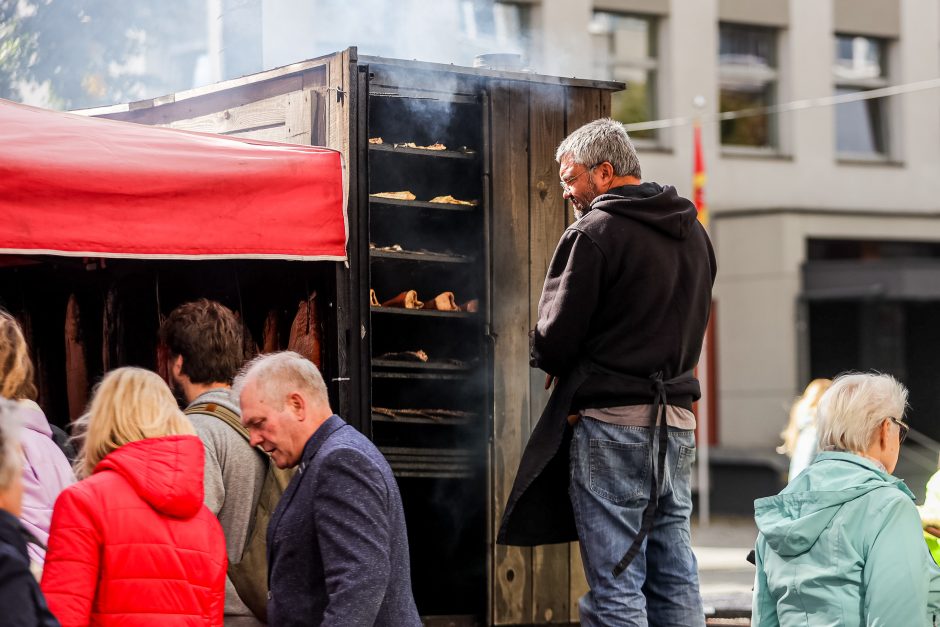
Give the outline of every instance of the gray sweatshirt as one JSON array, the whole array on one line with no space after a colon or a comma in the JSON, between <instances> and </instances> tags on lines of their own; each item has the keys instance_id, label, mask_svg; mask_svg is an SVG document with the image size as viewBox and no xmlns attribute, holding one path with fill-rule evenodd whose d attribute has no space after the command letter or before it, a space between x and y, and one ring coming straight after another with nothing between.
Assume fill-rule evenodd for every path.
<instances>
[{"instance_id":1,"label":"gray sweatshirt","mask_svg":"<svg viewBox=\"0 0 940 627\"><path fill-rule=\"evenodd\" d=\"M188 416L205 447L205 505L218 517L225 534L228 559L231 565L240 561L249 534L251 518L257 504L266 470L266 466L261 456L253 450L244 438L221 420L211 415L195 414ZM225 627L254 627L262 625L241 600L228 576L226 582ZM206 402L217 403L240 415L240 409L236 399L231 398L230 389L216 389L204 393L195 399L190 405Z\"/></svg>"}]
</instances>

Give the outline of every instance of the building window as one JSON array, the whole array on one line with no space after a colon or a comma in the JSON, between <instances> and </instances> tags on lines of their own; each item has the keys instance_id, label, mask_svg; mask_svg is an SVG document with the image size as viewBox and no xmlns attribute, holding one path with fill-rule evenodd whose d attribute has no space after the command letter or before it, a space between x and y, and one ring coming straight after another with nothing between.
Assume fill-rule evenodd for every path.
<instances>
[{"instance_id":1,"label":"building window","mask_svg":"<svg viewBox=\"0 0 940 627\"><path fill-rule=\"evenodd\" d=\"M657 119L657 52L656 21L648 17L598 11L594 13L590 26L594 51L595 74L598 78L627 82L627 89L613 94L611 98L611 116L624 123L646 122ZM631 138L645 140L658 140L657 132L653 130L631 132Z\"/></svg>"},{"instance_id":2,"label":"building window","mask_svg":"<svg viewBox=\"0 0 940 627\"><path fill-rule=\"evenodd\" d=\"M859 157L883 157L888 154L887 103L883 97L835 105L836 151L840 156ZM860 36L836 35L835 63L833 68L836 95L851 94L888 86L888 77L886 58L886 44L884 40Z\"/></svg>"},{"instance_id":3,"label":"building window","mask_svg":"<svg viewBox=\"0 0 940 627\"><path fill-rule=\"evenodd\" d=\"M778 74L777 65L777 33L775 29L734 24L721 24L719 36L719 69L720 91L719 104L721 112L757 109L773 105L776 100ZM721 140L723 145L757 148L772 148L776 146L776 131L773 116L766 112L721 122Z\"/></svg>"},{"instance_id":4,"label":"building window","mask_svg":"<svg viewBox=\"0 0 940 627\"><path fill-rule=\"evenodd\" d=\"M495 52L521 54L523 64L530 63L531 39L531 7L528 5L499 0L459 0L460 20L458 39L459 43L458 48L474 52L471 56Z\"/></svg>"}]
</instances>

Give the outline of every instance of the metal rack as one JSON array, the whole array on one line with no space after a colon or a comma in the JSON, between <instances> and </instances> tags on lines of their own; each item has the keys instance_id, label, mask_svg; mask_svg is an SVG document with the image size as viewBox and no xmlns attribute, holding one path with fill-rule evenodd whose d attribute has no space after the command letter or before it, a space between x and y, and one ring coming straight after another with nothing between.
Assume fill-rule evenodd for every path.
<instances>
[{"instance_id":1,"label":"metal rack","mask_svg":"<svg viewBox=\"0 0 940 627\"><path fill-rule=\"evenodd\" d=\"M380 452L385 456L396 476L404 478L429 478L469 479L473 477L473 469L476 452L470 449L431 449L408 447L379 447Z\"/></svg>"},{"instance_id":2,"label":"metal rack","mask_svg":"<svg viewBox=\"0 0 940 627\"><path fill-rule=\"evenodd\" d=\"M390 464L405 501L414 572L437 572L437 576L415 578L413 585L421 614L456 613L479 617L485 608L486 502L489 378L488 349L484 316L476 312L372 307L371 312L372 437ZM475 299L481 313L489 299L487 213L484 171L484 108L482 94L462 95L387 88L370 92L368 137L383 137L384 144L369 144L369 194L408 190L418 199L402 200L369 196L370 284L381 300L407 290L417 290L420 299L429 299L443 292L454 292L458 304ZM473 575L440 571L439 561L459 562L462 555L473 557ZM381 358L387 352L426 350L429 361L401 361ZM434 151L393 145L411 141L421 145L442 142L449 149ZM474 204L429 203L427 199L447 194ZM455 516L466 520L459 531L446 522ZM413 414L394 414L404 408L416 408ZM431 417L435 410L455 415ZM402 250L380 250L398 245ZM456 599L453 590L465 590ZM446 604L440 597L453 596Z\"/></svg>"}]
</instances>

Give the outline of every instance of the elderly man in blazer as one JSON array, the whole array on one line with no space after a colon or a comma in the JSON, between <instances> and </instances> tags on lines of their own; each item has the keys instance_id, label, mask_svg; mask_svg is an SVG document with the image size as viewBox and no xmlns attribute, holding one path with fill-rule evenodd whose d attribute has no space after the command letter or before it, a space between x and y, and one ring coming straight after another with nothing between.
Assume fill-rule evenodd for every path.
<instances>
[{"instance_id":1,"label":"elderly man in blazer","mask_svg":"<svg viewBox=\"0 0 940 627\"><path fill-rule=\"evenodd\" d=\"M241 400L242 422L251 435L251 444L267 451L279 468L299 467L271 519L268 531L269 596L268 623L282 627L310 625L353 627L422 625L412 595L406 527L400 493L387 461L367 438L330 410L325 384L316 366L298 354L290 351L263 355L248 363L235 381L234 390Z\"/></svg>"}]
</instances>

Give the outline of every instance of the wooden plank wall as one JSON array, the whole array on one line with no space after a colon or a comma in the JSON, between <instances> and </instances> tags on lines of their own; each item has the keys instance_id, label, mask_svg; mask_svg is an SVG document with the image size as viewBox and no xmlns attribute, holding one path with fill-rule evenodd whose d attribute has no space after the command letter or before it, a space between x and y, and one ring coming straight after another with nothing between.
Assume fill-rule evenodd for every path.
<instances>
[{"instance_id":1,"label":"wooden plank wall","mask_svg":"<svg viewBox=\"0 0 940 627\"><path fill-rule=\"evenodd\" d=\"M192 118L177 120L165 125L177 129L222 134L236 137L268 141L287 142L310 145L311 141L311 104L312 94L310 90L300 90L271 97L251 103Z\"/></svg>"},{"instance_id":2,"label":"wooden plank wall","mask_svg":"<svg viewBox=\"0 0 940 627\"><path fill-rule=\"evenodd\" d=\"M543 372L528 368L528 332L536 323L538 302L547 268L562 232L574 217L562 197L554 151L562 139L577 127L610 112L610 94L596 89L502 81L490 83L493 150L493 331L496 336L494 359L495 395L492 510L495 534L526 442L547 401ZM577 600L587 589L577 543L529 548L494 546L493 563L493 623L499 625L566 623L578 621Z\"/></svg>"},{"instance_id":3,"label":"wooden plank wall","mask_svg":"<svg viewBox=\"0 0 940 627\"><path fill-rule=\"evenodd\" d=\"M529 122L530 126L529 211L530 234L529 253L529 329L534 328L537 320L537 308L547 270L560 237L567 226L564 201L559 183L558 166L554 158L555 149L565 136L565 91L562 87L533 84L530 88ZM569 546L564 544L533 547L533 608L532 623L567 622L569 617ZM549 397L544 385L545 375L541 370L529 369L530 397L529 432L534 428Z\"/></svg>"},{"instance_id":4,"label":"wooden plank wall","mask_svg":"<svg viewBox=\"0 0 940 627\"><path fill-rule=\"evenodd\" d=\"M186 130L215 133L243 138L311 145L326 145L325 93L329 92L327 67L315 67L301 74L284 76L274 80L256 84L247 82L222 91L211 93L180 102L155 103L152 107L141 108L108 117Z\"/></svg>"},{"instance_id":5,"label":"wooden plank wall","mask_svg":"<svg viewBox=\"0 0 940 627\"><path fill-rule=\"evenodd\" d=\"M335 269L337 320L347 328L338 328L337 355L338 377L348 381L338 385L340 411L351 424L362 428L366 419L360 406L371 403L371 398L364 399L362 390L353 390L351 383L358 380L360 385L371 387L371 382L359 380L361 372L361 359L368 359L368 354L362 355L362 341L367 339L361 331L362 302L369 302L363 292L369 288L352 279L360 273L361 247L368 243L360 241L359 224L359 201L360 181L350 181L350 164L355 162L358 169L358 155L350 154L357 149L358 129L354 120L358 113L358 77L351 69L355 53L354 49L348 49L327 58L325 83L315 90L311 113L313 134L324 146L338 150L343 154L343 175L344 205L347 209L347 224L350 238L347 244L348 261L345 268L338 264ZM358 176L358 170L353 175Z\"/></svg>"},{"instance_id":6,"label":"wooden plank wall","mask_svg":"<svg viewBox=\"0 0 940 627\"><path fill-rule=\"evenodd\" d=\"M529 316L529 280L528 271L529 237L528 178L528 146L529 129L527 84L522 90L510 82L495 81L490 85L492 126L490 137L494 143L491 167L493 173L492 186L493 276L492 297L493 307L492 330L495 337L494 354L494 424L492 506L494 527L498 528L528 433L529 425L529 373L527 367ZM532 615L531 578L532 552L530 548L495 545L493 560L493 608L495 624L526 624Z\"/></svg>"},{"instance_id":7,"label":"wooden plank wall","mask_svg":"<svg viewBox=\"0 0 940 627\"><path fill-rule=\"evenodd\" d=\"M566 131L569 133L584 124L595 119L610 115L610 92L570 86L567 90L566 109ZM578 604L579 598L588 591L588 586L586 581L578 543L571 543L568 557L570 577L569 587L570 621L575 622L579 621ZM573 208L568 202L567 213L568 224L574 221Z\"/></svg>"}]
</instances>

